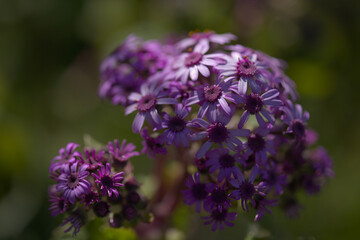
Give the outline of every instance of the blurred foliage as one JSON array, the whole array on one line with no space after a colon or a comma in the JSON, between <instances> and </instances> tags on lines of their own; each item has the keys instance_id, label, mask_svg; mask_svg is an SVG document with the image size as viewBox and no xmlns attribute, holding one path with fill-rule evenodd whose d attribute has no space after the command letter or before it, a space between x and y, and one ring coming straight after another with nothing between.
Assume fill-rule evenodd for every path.
<instances>
[{"instance_id":1,"label":"blurred foliage","mask_svg":"<svg viewBox=\"0 0 360 240\"><path fill-rule=\"evenodd\" d=\"M104 144L116 138L127 138L141 148L140 137L131 133L131 116L124 118L122 109L102 101L97 97L98 67L103 58L131 32L148 39L187 33L191 30L212 29L220 33L231 32L239 36L239 42L285 60L289 63L289 74L297 83L304 107L311 113L310 126L319 132L321 144L327 148L334 159L336 177L316 197L300 196L305 209L298 220L290 221L277 211L261 220L261 225L271 233L269 239L354 239L359 236L360 190L355 184L359 182L360 128L359 98L357 91L360 86L359 76L360 10L359 2L354 0L233 0L201 0L197 1L183 0L76 0L0 0L0 213L0 239L49 239L53 230L62 221L59 217L52 219L48 213L47 188L51 182L47 175L49 162L59 149L71 141L82 143L84 134L88 134ZM204 225L198 215L187 216L187 210L179 209L175 215L173 224L181 229L187 228L182 222L188 217L190 226L186 232L186 239L195 239L200 235L207 239L245 239L255 239L248 232L250 219L240 218L235 228L213 233ZM144 157L134 159L137 174L146 174L151 170L151 161ZM130 232L105 231L109 238L122 234L133 236ZM174 238L183 236L175 230L166 234Z\"/></svg>"}]
</instances>

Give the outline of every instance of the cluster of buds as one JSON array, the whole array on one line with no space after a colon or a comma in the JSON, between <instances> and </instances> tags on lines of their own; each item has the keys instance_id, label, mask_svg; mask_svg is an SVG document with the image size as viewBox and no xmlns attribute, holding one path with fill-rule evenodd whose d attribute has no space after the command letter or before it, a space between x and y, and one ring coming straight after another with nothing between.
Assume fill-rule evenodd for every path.
<instances>
[{"instance_id":1,"label":"cluster of buds","mask_svg":"<svg viewBox=\"0 0 360 240\"><path fill-rule=\"evenodd\" d=\"M105 219L111 227L134 226L148 218L148 202L139 192L139 185L133 175L133 165L128 160L132 157L140 154L135 151L135 146L125 140L120 144L118 140L115 140L102 149L98 150L90 148L84 148L83 152L76 150L80 145L73 143L68 143L66 147L59 150L59 155L53 159L49 168L50 177L57 182L49 188L50 211L52 216L63 214L67 215L62 225L67 225L65 232L72 230L74 235L78 233L81 227L88 221L96 217Z\"/></svg>"},{"instance_id":2,"label":"cluster of buds","mask_svg":"<svg viewBox=\"0 0 360 240\"><path fill-rule=\"evenodd\" d=\"M237 38L231 34L218 34L210 31L190 33L190 36L177 42L144 41L132 35L106 59L101 66L101 75L100 96L111 100L114 105L123 105L126 115L136 112L132 127L134 133L140 133L145 142L143 152L156 160L161 155L167 156L171 146L178 148L187 158L182 159L188 170L183 193L184 203L190 205L196 204L196 211L205 213L205 224L212 224L212 230L234 225L238 210L248 212L250 207L256 211L255 221L261 219L270 208L279 205L290 217L298 214L297 194L301 189L312 195L320 190L326 179L333 176L332 161L323 147L313 147L317 140L317 133L307 127L309 113L303 110L301 105L297 103L298 97L294 83L284 72L286 64L282 61L259 51L239 45L229 44Z\"/></svg>"}]
</instances>

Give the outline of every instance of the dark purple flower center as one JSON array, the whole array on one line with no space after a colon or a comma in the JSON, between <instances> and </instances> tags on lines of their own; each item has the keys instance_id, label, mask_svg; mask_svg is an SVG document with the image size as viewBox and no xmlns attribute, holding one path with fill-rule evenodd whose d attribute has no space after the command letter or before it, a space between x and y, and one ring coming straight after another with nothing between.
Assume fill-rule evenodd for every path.
<instances>
[{"instance_id":1,"label":"dark purple flower center","mask_svg":"<svg viewBox=\"0 0 360 240\"><path fill-rule=\"evenodd\" d=\"M205 184L201 183L196 183L192 186L191 191L192 194L196 199L200 200L204 199L208 194L205 189Z\"/></svg>"},{"instance_id":2,"label":"dark purple flower center","mask_svg":"<svg viewBox=\"0 0 360 240\"><path fill-rule=\"evenodd\" d=\"M239 187L240 197L242 199L249 199L253 196L256 191L255 192L255 188L253 184L246 180L244 181L243 181Z\"/></svg>"},{"instance_id":3,"label":"dark purple flower center","mask_svg":"<svg viewBox=\"0 0 360 240\"><path fill-rule=\"evenodd\" d=\"M137 108L140 112L144 112L148 111L153 108L155 107L157 100L156 102L156 97L150 94L145 96L144 96L138 101Z\"/></svg>"},{"instance_id":4,"label":"dark purple flower center","mask_svg":"<svg viewBox=\"0 0 360 240\"><path fill-rule=\"evenodd\" d=\"M68 180L67 184L70 189L73 189L77 187L79 183L79 179L77 175L75 174L71 174L68 179Z\"/></svg>"},{"instance_id":5,"label":"dark purple flower center","mask_svg":"<svg viewBox=\"0 0 360 240\"><path fill-rule=\"evenodd\" d=\"M106 202L100 202L96 203L93 207L93 210L96 216L97 215L99 217L104 217L108 215L110 213L109 206Z\"/></svg>"},{"instance_id":6,"label":"dark purple flower center","mask_svg":"<svg viewBox=\"0 0 360 240\"><path fill-rule=\"evenodd\" d=\"M293 120L291 126L292 130L295 135L296 136L300 138L302 138L305 134L305 127L302 121L298 119L294 119L296 120Z\"/></svg>"},{"instance_id":7,"label":"dark purple flower center","mask_svg":"<svg viewBox=\"0 0 360 240\"><path fill-rule=\"evenodd\" d=\"M198 64L202 59L203 55L201 53L195 52L191 52L185 59L185 63L186 67L191 67Z\"/></svg>"},{"instance_id":8,"label":"dark purple flower center","mask_svg":"<svg viewBox=\"0 0 360 240\"><path fill-rule=\"evenodd\" d=\"M63 212L64 211L65 211L67 206L66 203L64 199L59 199L58 202L58 206L59 210Z\"/></svg>"},{"instance_id":9,"label":"dark purple flower center","mask_svg":"<svg viewBox=\"0 0 360 240\"><path fill-rule=\"evenodd\" d=\"M125 205L122 212L125 219L130 220L134 219L138 214L137 210L134 206L130 205Z\"/></svg>"},{"instance_id":10,"label":"dark purple flower center","mask_svg":"<svg viewBox=\"0 0 360 240\"><path fill-rule=\"evenodd\" d=\"M262 136L261 136L257 134L251 134L248 138L248 145L249 147L252 151L257 152L262 151L265 147L265 141Z\"/></svg>"},{"instance_id":11,"label":"dark purple flower center","mask_svg":"<svg viewBox=\"0 0 360 240\"><path fill-rule=\"evenodd\" d=\"M276 184L277 180L277 175L275 171L269 171L268 173L267 171L266 181L268 184L272 186Z\"/></svg>"},{"instance_id":12,"label":"dark purple flower center","mask_svg":"<svg viewBox=\"0 0 360 240\"><path fill-rule=\"evenodd\" d=\"M227 195L224 189L216 189L212 192L211 197L212 201L216 203L216 204L220 204L224 203L227 199Z\"/></svg>"},{"instance_id":13,"label":"dark purple flower center","mask_svg":"<svg viewBox=\"0 0 360 240\"><path fill-rule=\"evenodd\" d=\"M219 162L222 168L230 168L234 167L235 159L234 157L229 154L223 154L225 155L221 155L219 159Z\"/></svg>"},{"instance_id":14,"label":"dark purple flower center","mask_svg":"<svg viewBox=\"0 0 360 240\"><path fill-rule=\"evenodd\" d=\"M157 140L157 139L149 137L147 138L146 139L146 144L149 149L153 150L153 151L158 149L162 147L162 146Z\"/></svg>"},{"instance_id":15,"label":"dark purple flower center","mask_svg":"<svg viewBox=\"0 0 360 240\"><path fill-rule=\"evenodd\" d=\"M97 197L96 193L95 193L91 191L89 193L84 196L84 201L86 205L92 204L93 202L98 200Z\"/></svg>"},{"instance_id":16,"label":"dark purple flower center","mask_svg":"<svg viewBox=\"0 0 360 240\"><path fill-rule=\"evenodd\" d=\"M183 131L186 125L186 123L180 116L176 116L171 118L170 118L168 123L168 127L170 131L175 132L179 132Z\"/></svg>"},{"instance_id":17,"label":"dark purple flower center","mask_svg":"<svg viewBox=\"0 0 360 240\"><path fill-rule=\"evenodd\" d=\"M251 114L253 114L257 113L262 110L263 106L263 102L261 98L258 94L251 93L250 95L247 95L245 100L246 108Z\"/></svg>"},{"instance_id":18,"label":"dark purple flower center","mask_svg":"<svg viewBox=\"0 0 360 240\"><path fill-rule=\"evenodd\" d=\"M228 137L229 133L227 129L223 123L216 123L214 124L213 124L207 129L209 141L219 143L226 141L226 140Z\"/></svg>"},{"instance_id":19,"label":"dark purple flower center","mask_svg":"<svg viewBox=\"0 0 360 240\"><path fill-rule=\"evenodd\" d=\"M222 222L226 219L227 215L227 210L224 210L224 209L221 211L220 211L217 209L216 209L212 211L211 215L212 219L214 219L216 221Z\"/></svg>"},{"instance_id":20,"label":"dark purple flower center","mask_svg":"<svg viewBox=\"0 0 360 240\"><path fill-rule=\"evenodd\" d=\"M237 63L237 68L236 66L237 74L240 76L254 76L257 70L257 69L254 63L250 61L246 56L243 60L239 60Z\"/></svg>"},{"instance_id":21,"label":"dark purple flower center","mask_svg":"<svg viewBox=\"0 0 360 240\"><path fill-rule=\"evenodd\" d=\"M113 181L111 177L109 176L105 176L107 175L103 176L101 179L101 182L104 187L108 189L111 188L113 188Z\"/></svg>"},{"instance_id":22,"label":"dark purple flower center","mask_svg":"<svg viewBox=\"0 0 360 240\"><path fill-rule=\"evenodd\" d=\"M208 170L208 166L206 164L207 159L206 158L202 158L200 159L196 159L194 160L197 167L200 173L206 173Z\"/></svg>"},{"instance_id":23,"label":"dark purple flower center","mask_svg":"<svg viewBox=\"0 0 360 240\"><path fill-rule=\"evenodd\" d=\"M211 103L213 103L219 99L222 95L222 91L221 87L217 86L218 85L214 85L212 86L208 86L204 87L204 94L205 100Z\"/></svg>"}]
</instances>

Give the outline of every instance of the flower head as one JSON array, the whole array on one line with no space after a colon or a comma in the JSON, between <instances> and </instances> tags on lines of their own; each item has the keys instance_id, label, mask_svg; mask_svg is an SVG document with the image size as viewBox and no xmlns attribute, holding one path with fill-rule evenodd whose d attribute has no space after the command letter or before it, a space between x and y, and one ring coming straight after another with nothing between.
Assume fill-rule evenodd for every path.
<instances>
[{"instance_id":1,"label":"flower head","mask_svg":"<svg viewBox=\"0 0 360 240\"><path fill-rule=\"evenodd\" d=\"M96 178L95 182L100 186L100 188L103 192L103 196L107 195L106 194L110 197L114 194L116 196L120 195L119 194L117 187L122 187L123 185L121 182L123 179L124 172L120 172L112 175L111 172L111 167L110 163L106 163L106 166L101 166L100 170L99 168L98 170L98 174L92 173L92 177Z\"/></svg>"},{"instance_id":2,"label":"flower head","mask_svg":"<svg viewBox=\"0 0 360 240\"><path fill-rule=\"evenodd\" d=\"M185 185L189 188L188 189L181 191L184 196L184 203L190 205L196 204L196 211L199 213L201 210L202 204L204 199L208 196L208 192L207 190L210 186L210 185L206 183L202 183L200 180L200 175L198 172L193 175L195 176L189 176L189 178L185 181Z\"/></svg>"},{"instance_id":3,"label":"flower head","mask_svg":"<svg viewBox=\"0 0 360 240\"><path fill-rule=\"evenodd\" d=\"M211 230L214 231L218 228L221 230L224 230L225 228L224 224L230 227L234 226L235 225L231 222L235 221L236 217L237 217L237 213L233 212L229 212L228 209L222 209L222 211L221 211L218 209L213 209L211 212L210 216L203 217L203 218L205 221L205 223L203 224L207 225L212 224L212 226Z\"/></svg>"}]
</instances>

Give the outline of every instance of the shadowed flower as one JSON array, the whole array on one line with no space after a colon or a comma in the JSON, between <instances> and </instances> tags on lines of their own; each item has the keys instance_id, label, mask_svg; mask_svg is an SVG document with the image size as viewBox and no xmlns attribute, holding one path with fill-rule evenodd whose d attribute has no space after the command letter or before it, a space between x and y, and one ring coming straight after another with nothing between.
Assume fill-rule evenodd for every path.
<instances>
[{"instance_id":1,"label":"shadowed flower","mask_svg":"<svg viewBox=\"0 0 360 240\"><path fill-rule=\"evenodd\" d=\"M282 108L285 114L283 115L282 119L288 126L288 127L285 133L293 133L298 140L302 140L305 137L306 123L310 116L308 112L303 112L302 106L299 104L295 104L295 107L294 104L289 100L287 101L286 102L286 106Z\"/></svg>"},{"instance_id":2,"label":"shadowed flower","mask_svg":"<svg viewBox=\"0 0 360 240\"><path fill-rule=\"evenodd\" d=\"M118 140L116 139L115 138L114 142L109 142L107 146L107 147L109 150L109 152L113 160L115 165L118 164L122 165L122 163L126 163L130 157L138 156L140 154L136 151L134 151L136 147L131 143L126 143L128 142L124 139L121 144L121 147Z\"/></svg>"},{"instance_id":3,"label":"shadowed flower","mask_svg":"<svg viewBox=\"0 0 360 240\"><path fill-rule=\"evenodd\" d=\"M193 205L195 202L196 206L196 210L199 214L200 213L202 205L203 200L208 196L208 192L207 190L210 186L210 185L206 183L202 183L200 180L200 176L199 172L198 172L193 175L195 176L189 176L189 178L185 181L185 185L190 189L182 190L182 194L184 195L184 203L188 205Z\"/></svg>"},{"instance_id":4,"label":"shadowed flower","mask_svg":"<svg viewBox=\"0 0 360 240\"><path fill-rule=\"evenodd\" d=\"M228 189L225 183L221 186L219 185L209 184L206 189L206 190L210 195L207 196L204 201L204 209L209 212L210 212L215 209L218 209L220 212L227 208L231 207L231 205L230 200L233 198L232 195L227 193Z\"/></svg>"},{"instance_id":5,"label":"shadowed flower","mask_svg":"<svg viewBox=\"0 0 360 240\"><path fill-rule=\"evenodd\" d=\"M61 225L61 226L65 226L66 224L70 223L70 227L69 227L64 231L65 233L70 231L73 229L74 229L73 233L74 237L80 230L83 225L85 225L85 221L86 222L84 213L83 213L79 211L74 211L76 212L72 212L70 216L65 219Z\"/></svg>"},{"instance_id":6,"label":"shadowed flower","mask_svg":"<svg viewBox=\"0 0 360 240\"><path fill-rule=\"evenodd\" d=\"M208 160L206 164L209 168L209 172L212 173L219 169L219 172L217 181L220 182L224 180L225 179L223 178L230 179L232 174L235 178L239 178L242 174L238 166L235 165L235 163L240 163L240 159L235 157L236 156L231 155L229 150L224 148L219 148L221 149L215 149L208 152Z\"/></svg>"},{"instance_id":7,"label":"shadowed flower","mask_svg":"<svg viewBox=\"0 0 360 240\"><path fill-rule=\"evenodd\" d=\"M146 154L151 158L156 158L156 155L159 154L165 155L167 152L166 148L161 143L159 137L155 138L149 136L147 128L144 128L141 132L141 136L144 140L142 143L143 147L142 151L141 149L142 154Z\"/></svg>"},{"instance_id":8,"label":"shadowed flower","mask_svg":"<svg viewBox=\"0 0 360 240\"><path fill-rule=\"evenodd\" d=\"M68 208L68 203L63 197L59 197L55 195L50 195L49 198L49 202L51 202L49 209L50 212L51 210L51 216L54 217L59 214L61 214L65 212Z\"/></svg>"},{"instance_id":9,"label":"shadowed flower","mask_svg":"<svg viewBox=\"0 0 360 240\"><path fill-rule=\"evenodd\" d=\"M110 163L106 163L106 167L101 165L101 169L98 169L98 175L94 173L92 173L92 177L96 178L95 182L100 186L100 188L103 192L103 196L107 195L106 194L110 197L114 194L116 196L120 195L119 194L117 187L122 187L123 185L121 182L123 179L124 172L117 173L113 175L111 175L111 167Z\"/></svg>"},{"instance_id":10,"label":"shadowed flower","mask_svg":"<svg viewBox=\"0 0 360 240\"><path fill-rule=\"evenodd\" d=\"M212 226L211 230L214 231L218 228L221 230L224 230L225 228L224 224L230 227L233 227L234 225L233 220L234 222L237 216L237 213L233 212L228 212L228 209L222 209L222 211L221 211L217 209L213 209L211 212L210 216L204 217L201 218L205 220L204 224L207 225L212 224Z\"/></svg>"}]
</instances>

